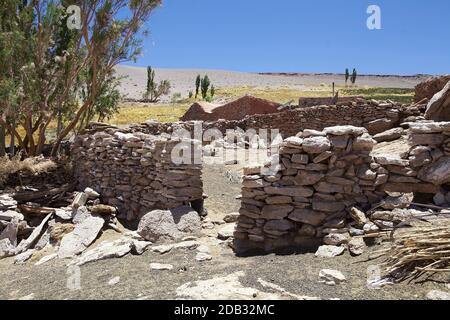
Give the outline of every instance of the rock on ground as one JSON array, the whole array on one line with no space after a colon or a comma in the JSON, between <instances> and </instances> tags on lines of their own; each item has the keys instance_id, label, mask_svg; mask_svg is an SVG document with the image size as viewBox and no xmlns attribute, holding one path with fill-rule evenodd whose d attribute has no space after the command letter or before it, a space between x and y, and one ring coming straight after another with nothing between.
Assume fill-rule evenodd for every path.
<instances>
[{"instance_id":1,"label":"rock on ground","mask_svg":"<svg viewBox=\"0 0 450 320\"><path fill-rule=\"evenodd\" d=\"M427 109L425 113L425 117L427 120L442 121L450 121L450 80L441 91L435 94L428 104Z\"/></svg>"},{"instance_id":2,"label":"rock on ground","mask_svg":"<svg viewBox=\"0 0 450 320\"><path fill-rule=\"evenodd\" d=\"M436 290L431 290L431 291L427 293L426 298L430 300L442 300L449 301L450 299L450 293L442 291Z\"/></svg>"},{"instance_id":3,"label":"rock on ground","mask_svg":"<svg viewBox=\"0 0 450 320\"><path fill-rule=\"evenodd\" d=\"M349 241L348 246L348 248L350 253L355 256L359 256L359 255L363 254L366 247L366 245L363 238L361 237L354 237Z\"/></svg>"},{"instance_id":4,"label":"rock on ground","mask_svg":"<svg viewBox=\"0 0 450 320\"><path fill-rule=\"evenodd\" d=\"M121 278L120 276L116 277L115 277L108 281L108 285L113 286L119 283Z\"/></svg>"},{"instance_id":5,"label":"rock on ground","mask_svg":"<svg viewBox=\"0 0 450 320\"><path fill-rule=\"evenodd\" d=\"M71 258L81 253L87 249L94 241L97 237L103 226L105 222L103 218L99 217L89 217L82 222L76 225L74 230L70 233L65 235L61 241L61 244L57 255L61 258Z\"/></svg>"},{"instance_id":6,"label":"rock on ground","mask_svg":"<svg viewBox=\"0 0 450 320\"><path fill-rule=\"evenodd\" d=\"M343 254L346 248L341 246L341 247L329 245L324 245L320 247L319 248L315 254L316 257L329 258L338 256Z\"/></svg>"},{"instance_id":7,"label":"rock on ground","mask_svg":"<svg viewBox=\"0 0 450 320\"><path fill-rule=\"evenodd\" d=\"M120 239L113 242L104 242L98 247L94 249L84 252L81 256L74 259L70 264L80 266L84 265L88 263L106 259L117 258L122 257L126 255L132 250L133 246L133 240L127 239Z\"/></svg>"},{"instance_id":8,"label":"rock on ground","mask_svg":"<svg viewBox=\"0 0 450 320\"><path fill-rule=\"evenodd\" d=\"M151 270L160 271L169 271L174 269L173 265L169 264L152 263L150 264L150 268Z\"/></svg>"},{"instance_id":9,"label":"rock on ground","mask_svg":"<svg viewBox=\"0 0 450 320\"><path fill-rule=\"evenodd\" d=\"M138 234L147 240L154 242L161 240L179 240L188 234L198 233L201 229L201 221L198 213L188 206L183 206L178 208L170 210L155 210L148 213L141 219L138 228Z\"/></svg>"},{"instance_id":10,"label":"rock on ground","mask_svg":"<svg viewBox=\"0 0 450 320\"><path fill-rule=\"evenodd\" d=\"M339 284L346 281L347 280L346 278L340 271L328 269L322 269L319 274L320 282L329 285L334 285Z\"/></svg>"},{"instance_id":11,"label":"rock on ground","mask_svg":"<svg viewBox=\"0 0 450 320\"><path fill-rule=\"evenodd\" d=\"M222 240L226 240L232 237L233 237L234 232L236 227L236 224L234 223L221 227L218 231L218 238Z\"/></svg>"},{"instance_id":12,"label":"rock on ground","mask_svg":"<svg viewBox=\"0 0 450 320\"><path fill-rule=\"evenodd\" d=\"M57 253L53 253L55 254L52 254L42 257L39 261L35 263L35 266L38 266L46 263L58 257Z\"/></svg>"},{"instance_id":13,"label":"rock on ground","mask_svg":"<svg viewBox=\"0 0 450 320\"><path fill-rule=\"evenodd\" d=\"M202 280L193 282L189 282L177 288L176 293L178 297L195 300L276 300L280 299L280 295L273 294L262 292L256 289L248 287L244 287L238 279L246 276L244 272L237 272L227 276L221 276L206 280Z\"/></svg>"}]
</instances>

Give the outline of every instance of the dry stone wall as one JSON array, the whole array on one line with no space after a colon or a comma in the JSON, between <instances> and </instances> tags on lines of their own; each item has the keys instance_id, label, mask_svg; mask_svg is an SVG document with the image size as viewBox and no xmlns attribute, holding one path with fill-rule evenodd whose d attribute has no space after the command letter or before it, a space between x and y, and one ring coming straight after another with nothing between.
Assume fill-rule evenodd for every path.
<instances>
[{"instance_id":1,"label":"dry stone wall","mask_svg":"<svg viewBox=\"0 0 450 320\"><path fill-rule=\"evenodd\" d=\"M361 235L393 227L393 222L382 216L374 217L376 224L360 216L355 207L366 211L386 197L386 191L427 193L438 194L442 187L450 182L450 123L411 123L409 136L410 150L397 157L387 155L372 157L371 152L376 143L366 129L361 127L343 126L326 128L322 131L306 130L284 140L280 149L280 162L278 170L270 175L264 174L264 166L249 166L244 169L244 176L240 214L235 235L237 250L260 249L271 251L281 247L303 247L322 243L338 245L348 242L351 233Z\"/></svg>"},{"instance_id":2,"label":"dry stone wall","mask_svg":"<svg viewBox=\"0 0 450 320\"><path fill-rule=\"evenodd\" d=\"M398 103L390 102L380 102L373 100L367 100L360 98L352 98L352 101L345 101L336 105L321 105L309 107L304 107L271 114L252 115L239 120L220 120L212 122L202 122L203 130L212 129L217 129L224 134L229 130L233 130L239 128L243 130L254 129L278 129L284 138L296 135L300 131L307 129L322 130L327 127L342 125L353 125L367 128L372 136L398 126L402 122L422 116L426 105L409 106ZM163 133L169 133L179 128L182 128L193 132L195 121L171 123L162 123L150 120L142 124L134 126L132 130L146 133L156 135Z\"/></svg>"},{"instance_id":3,"label":"dry stone wall","mask_svg":"<svg viewBox=\"0 0 450 320\"><path fill-rule=\"evenodd\" d=\"M280 113L267 115L257 115L244 119L241 128L246 129L255 128L279 129L281 134L285 137L295 136L300 131L305 129L322 130L327 127L342 125L350 125L367 128L371 135L375 135L395 127L410 117L416 117L422 115L418 106L410 107L398 103L388 102L381 103L373 100L355 99L357 100L345 105L328 105L297 109Z\"/></svg>"},{"instance_id":4,"label":"dry stone wall","mask_svg":"<svg viewBox=\"0 0 450 320\"><path fill-rule=\"evenodd\" d=\"M137 221L148 212L155 209L172 209L182 205L191 204L198 210L202 210L203 188L201 176L201 165L193 164L182 164L178 165L172 162L171 157L172 149L182 141L167 134L155 136L138 130L144 127L132 127L125 130L97 124L87 130L82 134L76 137L72 149L72 156L75 175L80 190L89 187L101 194L103 202L117 208L120 213L119 217L132 221ZM188 141L194 147L194 141Z\"/></svg>"}]
</instances>

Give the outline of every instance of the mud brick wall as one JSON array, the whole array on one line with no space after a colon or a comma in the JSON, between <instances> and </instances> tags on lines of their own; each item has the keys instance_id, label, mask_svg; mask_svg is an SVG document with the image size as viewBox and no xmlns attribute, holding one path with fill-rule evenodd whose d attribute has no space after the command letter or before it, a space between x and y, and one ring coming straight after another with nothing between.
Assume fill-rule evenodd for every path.
<instances>
[{"instance_id":1,"label":"mud brick wall","mask_svg":"<svg viewBox=\"0 0 450 320\"><path fill-rule=\"evenodd\" d=\"M186 204L192 204L194 208L203 202L203 186L201 176L201 165L189 164L175 165L171 159L171 153L174 147L181 141L177 138L173 138L167 134L156 136L150 134L139 132L139 126L135 126L125 130L101 125L86 130L83 134L76 137L71 151L75 175L80 191L89 186L100 193L104 203L117 207L121 218L131 221L139 220L146 213L154 209L170 209Z\"/></svg>"},{"instance_id":2,"label":"mud brick wall","mask_svg":"<svg viewBox=\"0 0 450 320\"><path fill-rule=\"evenodd\" d=\"M263 168L258 166L249 166L244 169L244 175L240 215L235 234L237 252L249 249L261 249L269 251L285 247L303 247L322 243L331 244L337 239L344 242L350 237L349 230L355 228L355 220L352 216L352 208L357 207L365 212L386 197L386 191L410 193L415 192L437 194L442 186L450 182L450 123L410 124L409 138L411 149L399 157L387 156L371 157L371 151L376 143L363 127L342 126L326 128L322 131L305 130L292 137L285 139L280 148L280 163L276 174L268 175L263 173ZM370 222L359 226L361 234L375 232L381 229L392 227L391 221L384 221L385 217L374 216L376 224Z\"/></svg>"}]
</instances>

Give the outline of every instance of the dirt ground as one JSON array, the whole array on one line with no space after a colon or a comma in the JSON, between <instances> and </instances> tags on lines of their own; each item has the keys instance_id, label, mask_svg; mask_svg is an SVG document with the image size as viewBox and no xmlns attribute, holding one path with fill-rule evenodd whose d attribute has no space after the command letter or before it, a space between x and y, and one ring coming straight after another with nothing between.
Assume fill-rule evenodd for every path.
<instances>
[{"instance_id":1,"label":"dirt ground","mask_svg":"<svg viewBox=\"0 0 450 320\"><path fill-rule=\"evenodd\" d=\"M217 225L214 229L205 229L197 240L211 249L212 261L196 262L196 251L178 249L162 255L149 250L141 256L129 255L123 258L99 261L81 267L79 288L69 289L68 282L72 281L73 271L66 266L67 261L54 260L40 266L35 266L33 261L21 266L12 264L12 259L0 260L0 299L168 299L187 298L176 294L177 288L189 282L226 276L239 272L245 274L238 279L243 288L252 288L268 294L279 294L279 290L261 286L261 280L282 288L288 293L287 298L297 295L325 299L424 299L429 290L439 290L446 291L448 279L441 275L427 281L389 285L379 289L375 289L367 287L368 271L382 261L366 261L370 253L380 247L371 248L362 256L355 258L347 254L333 258L316 258L313 253L290 255L266 255L246 257L236 257L230 247L217 241L217 229L223 226ZM225 214L239 210L239 201L235 198L240 192L239 176L240 166L205 166L204 173L205 190L209 197L206 202L210 221L221 220ZM320 269L333 269L341 271L347 278L347 282L334 286L319 283L319 273ZM149 268L150 263L173 264L173 271L156 271ZM114 277L120 277L120 281L114 285L107 284ZM108 232L99 241L109 238L118 237ZM212 292L218 288L211 287L204 290ZM286 298L286 294L279 297Z\"/></svg>"}]
</instances>

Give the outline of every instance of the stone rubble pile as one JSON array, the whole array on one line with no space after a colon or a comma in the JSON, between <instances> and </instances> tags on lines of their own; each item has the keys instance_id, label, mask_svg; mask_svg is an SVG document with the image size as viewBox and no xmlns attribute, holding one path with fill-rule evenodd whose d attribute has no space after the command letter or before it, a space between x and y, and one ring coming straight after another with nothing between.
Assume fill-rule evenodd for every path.
<instances>
[{"instance_id":1,"label":"stone rubble pile","mask_svg":"<svg viewBox=\"0 0 450 320\"><path fill-rule=\"evenodd\" d=\"M137 221L145 214L154 209L170 209L185 205L192 205L198 211L202 211L203 195L203 186L201 176L201 166L194 163L192 154L187 152L188 158L192 164L174 164L171 158L173 149L183 140L179 138L174 138L167 134L156 136L140 132L132 132L132 128L124 131L114 127L108 127L104 129L100 127L100 130L94 128L76 138L72 148L75 176L81 189L89 186L100 193L104 202L119 209L119 217L132 221ZM194 139L186 142L189 147L196 148Z\"/></svg>"},{"instance_id":2,"label":"stone rubble pile","mask_svg":"<svg viewBox=\"0 0 450 320\"><path fill-rule=\"evenodd\" d=\"M14 195L4 194L0 199L0 208L9 210L0 212L0 258L16 256L15 263L23 263L28 260L36 253L40 251L45 252L52 251L56 252L50 257L72 258L83 253L98 237L102 231L108 228L117 228L116 209L110 206L101 204L100 195L88 187L84 192L74 193L72 204L68 207L58 208L50 208L40 207L36 204L28 203L24 205L14 200ZM31 212L29 208L37 209ZM43 263L49 260L43 260Z\"/></svg>"},{"instance_id":3,"label":"stone rubble pile","mask_svg":"<svg viewBox=\"0 0 450 320\"><path fill-rule=\"evenodd\" d=\"M346 245L353 250L355 254L360 254L363 244L358 240L352 240L351 237L366 237L384 230L390 230L412 217L423 216L431 212L408 209L414 197L413 193L425 193L436 194L435 199L439 199L441 204L448 202L444 187L450 182L449 131L450 123L436 123L418 122L410 124L408 135L411 146L410 150L400 156L380 155L373 157L371 152L376 142L364 127L342 126L326 128L322 131L305 130L292 137L285 139L281 145L279 166L273 175L263 174L265 167L257 165L244 168L244 174L240 215L234 236L238 244L269 251L282 247L306 246L317 243L334 246ZM380 206L380 210L368 210Z\"/></svg>"},{"instance_id":4,"label":"stone rubble pile","mask_svg":"<svg viewBox=\"0 0 450 320\"><path fill-rule=\"evenodd\" d=\"M21 205L14 200L14 195L5 194L0 197L0 207L9 209L5 211L0 211L0 258L14 257L14 264L22 264L36 257L43 257L34 264L38 266L57 258L69 260L68 265L74 265L79 266L100 260L123 257L128 254L141 255L150 248L153 242L162 241L183 241L178 243L155 246L152 250L156 252L158 248L167 247L169 252L172 248L187 249L191 250L196 248L200 245L195 241L184 241L185 239L192 238L201 231L201 218L191 207L185 206L169 210L154 210L147 213L141 220L137 231L127 231L119 227L116 215L117 211L114 207L102 204L100 200L101 196L91 188L86 188L84 192L78 192L73 195L73 201L70 206L62 208L44 208L45 215L37 215L21 211ZM108 229L112 229L121 234L120 238L114 241L104 241L97 246L91 248L96 241L101 238L102 232Z\"/></svg>"}]
</instances>

